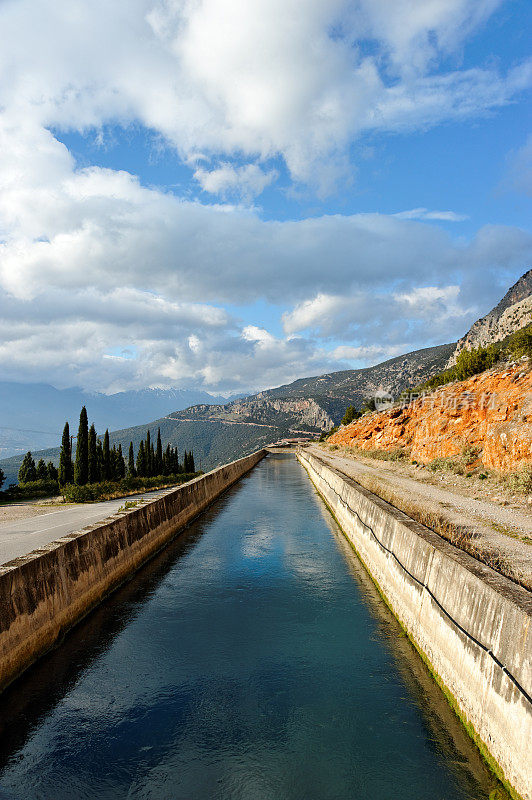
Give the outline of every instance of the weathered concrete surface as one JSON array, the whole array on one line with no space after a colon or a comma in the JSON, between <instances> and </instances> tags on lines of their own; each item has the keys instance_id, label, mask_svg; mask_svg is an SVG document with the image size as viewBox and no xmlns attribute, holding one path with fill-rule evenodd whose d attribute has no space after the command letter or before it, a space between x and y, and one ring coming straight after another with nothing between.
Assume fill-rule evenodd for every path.
<instances>
[{"instance_id":1,"label":"weathered concrete surface","mask_svg":"<svg viewBox=\"0 0 532 800\"><path fill-rule=\"evenodd\" d=\"M307 451L300 450L298 456L387 601L417 647L427 659L443 685L453 697L464 720L470 724L508 783L526 800L532 800L532 597L530 593L458 549Z\"/></svg>"},{"instance_id":2,"label":"weathered concrete surface","mask_svg":"<svg viewBox=\"0 0 532 800\"><path fill-rule=\"evenodd\" d=\"M60 539L0 567L0 691L41 655L53 646L63 634L162 547L217 497L256 465L266 454L261 451L214 470L141 507L118 513L99 524L65 536Z\"/></svg>"}]
</instances>

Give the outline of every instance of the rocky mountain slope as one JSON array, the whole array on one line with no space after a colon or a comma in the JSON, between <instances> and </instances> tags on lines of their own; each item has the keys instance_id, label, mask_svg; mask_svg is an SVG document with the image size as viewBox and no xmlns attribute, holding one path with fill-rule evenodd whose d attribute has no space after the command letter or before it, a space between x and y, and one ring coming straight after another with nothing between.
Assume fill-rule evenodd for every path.
<instances>
[{"instance_id":1,"label":"rocky mountain slope","mask_svg":"<svg viewBox=\"0 0 532 800\"><path fill-rule=\"evenodd\" d=\"M471 464L478 463L503 473L514 472L532 464L532 365L525 359L511 366L495 368L474 376L465 381L449 384L426 396L418 398L404 407L397 406L387 410L366 415L344 427L328 439L328 443L368 450L406 450L411 458L421 463L428 463L438 458L448 458L468 453Z\"/></svg>"},{"instance_id":2,"label":"rocky mountain slope","mask_svg":"<svg viewBox=\"0 0 532 800\"><path fill-rule=\"evenodd\" d=\"M495 342L500 341L510 334L523 327L532 321L532 269L524 274L508 291L499 303L484 317L476 321L469 331L457 342L456 347L449 360L447 366L453 366L460 352L465 348L469 350Z\"/></svg>"}]
</instances>

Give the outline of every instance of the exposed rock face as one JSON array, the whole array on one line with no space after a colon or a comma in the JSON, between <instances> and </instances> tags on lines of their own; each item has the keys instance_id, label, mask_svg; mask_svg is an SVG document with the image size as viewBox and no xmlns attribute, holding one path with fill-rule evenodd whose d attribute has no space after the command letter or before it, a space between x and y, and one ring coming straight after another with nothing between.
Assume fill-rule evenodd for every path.
<instances>
[{"instance_id":1,"label":"exposed rock face","mask_svg":"<svg viewBox=\"0 0 532 800\"><path fill-rule=\"evenodd\" d=\"M465 348L469 350L474 348L483 347L491 343L499 341L532 321L532 270L528 270L509 290L501 301L489 314L475 322L467 334L458 341L454 352L449 359L447 366L455 365L458 354Z\"/></svg>"},{"instance_id":2,"label":"exposed rock face","mask_svg":"<svg viewBox=\"0 0 532 800\"><path fill-rule=\"evenodd\" d=\"M505 369L494 369L460 382L452 383L432 393L414 400L406 407L394 407L385 411L366 415L359 420L342 428L329 439L330 443L355 446L363 450L409 448L412 458L425 464L436 458L461 455L465 447L476 447L481 464L501 472L513 472L532 464L532 367L526 360Z\"/></svg>"}]
</instances>

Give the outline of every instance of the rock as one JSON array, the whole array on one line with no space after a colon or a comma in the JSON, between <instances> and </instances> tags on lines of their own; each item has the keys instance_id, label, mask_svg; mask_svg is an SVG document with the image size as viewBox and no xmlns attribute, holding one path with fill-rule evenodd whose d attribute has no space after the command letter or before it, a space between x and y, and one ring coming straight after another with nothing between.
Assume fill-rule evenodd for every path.
<instances>
[{"instance_id":1,"label":"rock","mask_svg":"<svg viewBox=\"0 0 532 800\"><path fill-rule=\"evenodd\" d=\"M473 450L473 458L468 461L504 473L517 471L532 463L532 372L520 374L520 367L516 366L512 369L491 370L464 381L445 386L429 395L415 400L408 408L408 417L396 414L396 408L367 415L343 428L330 438L329 443L346 446L353 445L363 450L377 449L390 451L401 448L409 452L411 458L421 464L426 464L437 458L460 457L466 447Z\"/></svg>"}]
</instances>

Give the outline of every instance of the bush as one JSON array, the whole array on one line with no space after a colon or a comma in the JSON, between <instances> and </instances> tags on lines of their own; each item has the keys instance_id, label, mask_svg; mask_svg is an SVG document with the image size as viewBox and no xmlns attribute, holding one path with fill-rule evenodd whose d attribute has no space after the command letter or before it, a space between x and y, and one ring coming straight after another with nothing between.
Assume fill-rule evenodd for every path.
<instances>
[{"instance_id":1,"label":"bush","mask_svg":"<svg viewBox=\"0 0 532 800\"><path fill-rule=\"evenodd\" d=\"M508 349L512 356L517 358L523 356L527 356L532 359L532 325L529 325L524 328L516 332L512 337L509 343Z\"/></svg>"},{"instance_id":2,"label":"bush","mask_svg":"<svg viewBox=\"0 0 532 800\"><path fill-rule=\"evenodd\" d=\"M347 408L341 422L342 425L347 425L357 419L361 416L361 412L357 411L354 405L347 406Z\"/></svg>"},{"instance_id":3,"label":"bush","mask_svg":"<svg viewBox=\"0 0 532 800\"><path fill-rule=\"evenodd\" d=\"M147 478L139 477L130 477L124 478L119 481L106 481L78 486L74 484L67 484L62 490L66 502L80 503L91 502L99 500L109 499L137 491L142 491L165 486L181 484L203 473L179 473L178 475L156 476Z\"/></svg>"},{"instance_id":4,"label":"bush","mask_svg":"<svg viewBox=\"0 0 532 800\"><path fill-rule=\"evenodd\" d=\"M526 467L522 470L514 473L508 476L508 484L511 491L523 493L532 493L532 467Z\"/></svg>"},{"instance_id":5,"label":"bush","mask_svg":"<svg viewBox=\"0 0 532 800\"><path fill-rule=\"evenodd\" d=\"M53 496L59 494L59 487L57 481L45 480L36 480L34 481L10 485L9 489L0 493L0 497L5 500L20 500L47 497Z\"/></svg>"}]
</instances>

